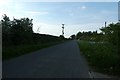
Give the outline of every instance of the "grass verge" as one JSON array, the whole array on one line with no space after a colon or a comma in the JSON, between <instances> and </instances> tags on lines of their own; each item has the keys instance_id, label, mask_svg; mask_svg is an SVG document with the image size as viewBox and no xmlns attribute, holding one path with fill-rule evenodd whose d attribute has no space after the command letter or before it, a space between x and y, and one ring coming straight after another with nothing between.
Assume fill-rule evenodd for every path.
<instances>
[{"instance_id":1,"label":"grass verge","mask_svg":"<svg viewBox=\"0 0 120 80\"><path fill-rule=\"evenodd\" d=\"M107 43L96 43L85 41L78 41L78 44L80 48L80 50L87 60L89 64L93 70L94 71L105 73L109 74L110 75L115 75L120 76L120 66L118 65L119 63L119 58L117 53L116 55L116 52L114 48L114 47Z\"/></svg>"},{"instance_id":2,"label":"grass verge","mask_svg":"<svg viewBox=\"0 0 120 80\"><path fill-rule=\"evenodd\" d=\"M35 44L31 44L27 45L29 44L25 45L13 46L2 47L3 51L2 49L2 59L5 60L11 59L15 57L21 56L22 55L27 54L34 51L44 48L48 47L59 44L60 43L65 42L63 41L59 42L54 42L48 43L44 43L40 44L42 43Z\"/></svg>"}]
</instances>

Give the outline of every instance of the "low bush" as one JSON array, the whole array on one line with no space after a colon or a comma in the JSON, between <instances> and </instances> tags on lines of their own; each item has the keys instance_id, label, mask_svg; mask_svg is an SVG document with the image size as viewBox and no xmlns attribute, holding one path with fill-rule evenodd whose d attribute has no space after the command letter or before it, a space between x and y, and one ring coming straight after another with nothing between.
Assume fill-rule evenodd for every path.
<instances>
[{"instance_id":1,"label":"low bush","mask_svg":"<svg viewBox=\"0 0 120 80\"><path fill-rule=\"evenodd\" d=\"M44 48L55 45L61 43L60 41L58 42L53 42L41 44L41 43L36 44L32 44L28 45L29 44L24 45L20 45L16 46L15 45L11 46L6 46L1 49L3 49L2 52L2 59L5 60L6 60L16 57L26 54L27 54L34 51Z\"/></svg>"}]
</instances>

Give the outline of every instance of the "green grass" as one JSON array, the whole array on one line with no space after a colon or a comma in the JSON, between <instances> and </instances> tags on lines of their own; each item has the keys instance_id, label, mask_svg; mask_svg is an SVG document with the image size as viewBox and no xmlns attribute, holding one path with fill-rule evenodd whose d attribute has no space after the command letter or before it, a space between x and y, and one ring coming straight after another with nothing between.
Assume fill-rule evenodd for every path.
<instances>
[{"instance_id":1,"label":"green grass","mask_svg":"<svg viewBox=\"0 0 120 80\"><path fill-rule=\"evenodd\" d=\"M82 53L86 58L89 64L92 68L92 69L96 71L105 73L113 75L120 75L120 68L119 64L118 66L119 62L118 63L119 59L118 55L117 55L114 47L107 43L90 43L87 41L78 41L79 46L81 51L82 51Z\"/></svg>"},{"instance_id":2,"label":"green grass","mask_svg":"<svg viewBox=\"0 0 120 80\"><path fill-rule=\"evenodd\" d=\"M2 59L5 60L11 59L15 57L21 56L22 55L27 54L34 51L44 48L48 47L59 44L59 43L63 43L61 42L52 42L50 43L46 43L40 44L42 43L34 44L26 45L12 46L3 47L2 50L3 48L2 53Z\"/></svg>"}]
</instances>

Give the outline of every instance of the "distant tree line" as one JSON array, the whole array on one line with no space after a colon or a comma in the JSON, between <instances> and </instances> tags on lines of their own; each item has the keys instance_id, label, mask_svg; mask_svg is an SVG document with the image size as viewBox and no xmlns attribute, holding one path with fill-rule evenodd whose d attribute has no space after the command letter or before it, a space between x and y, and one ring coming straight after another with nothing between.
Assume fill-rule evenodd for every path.
<instances>
[{"instance_id":1,"label":"distant tree line","mask_svg":"<svg viewBox=\"0 0 120 80\"><path fill-rule=\"evenodd\" d=\"M2 28L2 42L3 46L15 45L28 44L43 43L57 41L61 41L61 38L56 36L46 35L38 34L33 32L32 28L33 26L33 22L32 24L33 19L26 18L16 19L15 18L11 21L8 16L4 14L2 17L3 19L1 20Z\"/></svg>"},{"instance_id":2,"label":"distant tree line","mask_svg":"<svg viewBox=\"0 0 120 80\"><path fill-rule=\"evenodd\" d=\"M110 24L106 27L103 27L99 29L103 32L99 33L97 33L97 31L90 32L92 31L84 32L85 31L81 32L78 32L75 36L76 39L82 40L95 41L99 41L108 42L112 44L113 45L118 45L116 46L120 45L120 23L115 23L117 24L112 23Z\"/></svg>"},{"instance_id":3,"label":"distant tree line","mask_svg":"<svg viewBox=\"0 0 120 80\"><path fill-rule=\"evenodd\" d=\"M76 35L76 39L83 40L96 41L102 40L101 39L103 35L102 33L97 33L97 31L92 31L94 32L90 31L86 32L82 31L84 32L78 32Z\"/></svg>"}]
</instances>

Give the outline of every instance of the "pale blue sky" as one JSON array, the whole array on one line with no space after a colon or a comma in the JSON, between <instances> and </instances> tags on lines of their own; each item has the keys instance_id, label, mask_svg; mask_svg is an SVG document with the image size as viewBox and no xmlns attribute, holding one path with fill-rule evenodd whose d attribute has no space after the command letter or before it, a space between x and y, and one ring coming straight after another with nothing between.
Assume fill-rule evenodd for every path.
<instances>
[{"instance_id":1,"label":"pale blue sky","mask_svg":"<svg viewBox=\"0 0 120 80\"><path fill-rule=\"evenodd\" d=\"M0 15L6 14L12 19L13 17L18 18L28 17L33 19L33 28L34 32L37 32L38 27L39 29L39 33L44 34L49 34L58 36L61 35L61 24L64 23L65 25L65 37L69 37L70 35L75 34L80 31L92 31L99 30L100 27L104 26L104 22L106 21L109 23L113 22L117 22L118 20L118 3L116 2L15 2L3 3L4 2L0 3Z\"/></svg>"}]
</instances>

